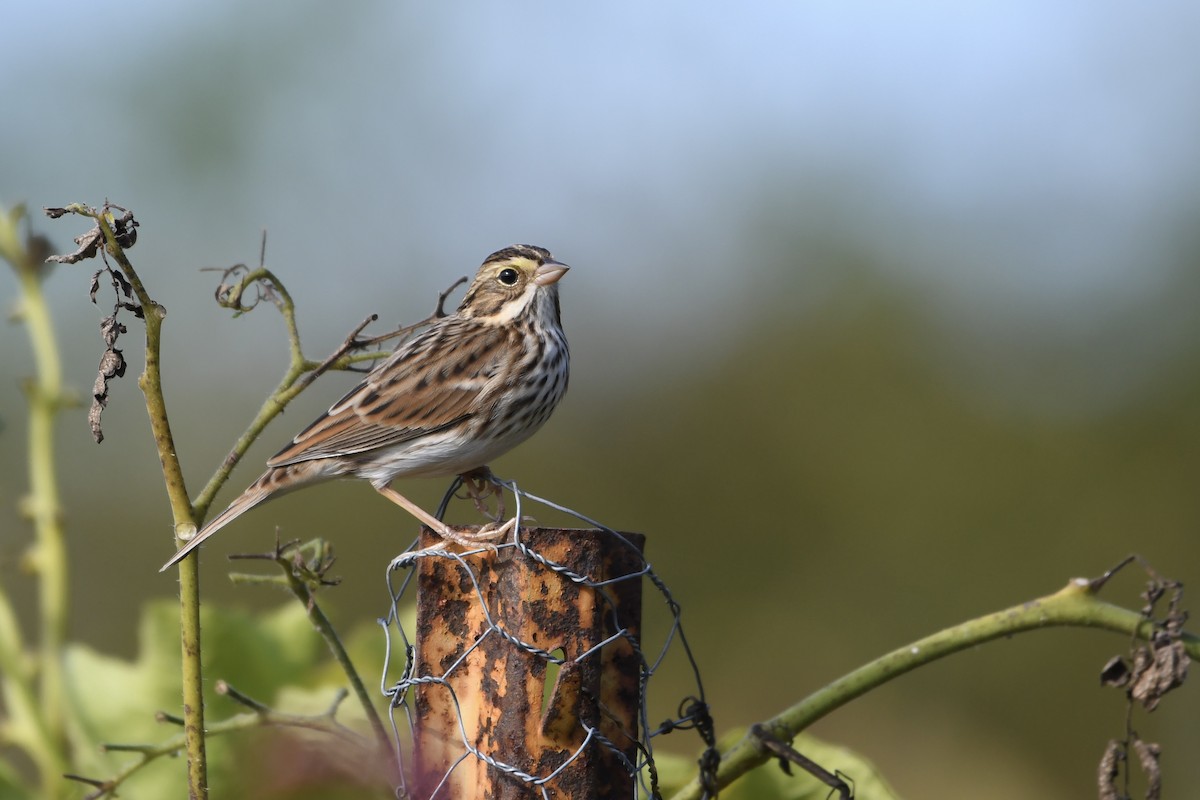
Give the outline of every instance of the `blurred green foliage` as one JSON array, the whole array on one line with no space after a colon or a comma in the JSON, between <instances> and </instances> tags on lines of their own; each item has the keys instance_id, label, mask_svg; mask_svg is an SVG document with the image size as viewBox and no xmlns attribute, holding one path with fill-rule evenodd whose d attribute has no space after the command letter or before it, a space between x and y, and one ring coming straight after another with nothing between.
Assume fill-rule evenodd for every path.
<instances>
[{"instance_id":1,"label":"blurred green foliage","mask_svg":"<svg viewBox=\"0 0 1200 800\"><path fill-rule=\"evenodd\" d=\"M73 718L72 743L78 760L72 769L90 778L105 779L141 759L137 753L101 750L103 745L164 743L179 733L179 728L168 723L154 723L157 712L179 713L180 696L179 611L177 603L156 600L145 605L139 625L139 651L131 661L82 645L71 646L66 655ZM209 686L222 679L252 698L284 713L319 715L329 707L337 689L345 685L344 676L327 674L321 679L325 649L300 604L291 603L272 611L251 613L228 611L206 605L202 613L206 677ZM316 797L335 784L357 787L358 796L381 790L361 764L362 756L349 751L327 736L312 732L301 735L283 728L260 734L252 727L209 738L209 777L215 796L280 797ZM186 795L184 772L179 759L159 758L129 780L121 795L169 797ZM210 694L208 728L218 729L224 720L248 712L234 701ZM339 707L339 721L366 732L365 719L352 702ZM232 787L260 786L253 794ZM371 655L377 659L381 648L375 646Z\"/></svg>"},{"instance_id":2,"label":"blurred green foliage","mask_svg":"<svg viewBox=\"0 0 1200 800\"><path fill-rule=\"evenodd\" d=\"M992 404L957 381L929 352L930 327L910 301L877 283L855 279L835 288L818 312L795 318L772 314L711 360L669 364L640 382L598 390L585 344L576 368L584 377L547 431L497 466L500 473L615 526L648 532L650 557L681 600L720 731L767 716L833 677L910 638L1052 589L1074 574L1097 574L1131 550L1140 552L1170 575L1187 580L1197 561L1195 532L1200 506L1191 479L1197 473L1200 433L1194 414L1200 380L1185 364L1135 401L1101 414L1067 418ZM1088 784L1105 740L1120 734L1123 704L1094 686L1100 663L1123 646L1100 634L1058 632L954 658L857 702L818 726L824 735L872 756L899 787L924 786L929 763L967 763L997 790L1071 793ZM210 564L227 551L264 549L272 523L289 535L331 534L344 553L340 566L354 592L335 592L328 602L347 623L378 616L385 599L379 568L401 546L409 525L351 485L314 489L280 501L207 553ZM154 570L167 546L146 548L145 531L162 526L151 505L108 505L70 473L70 518L90 506L88 535L71 539L79 563L119 556L130 565L121 593L101 571L84 571L77 580L74 625L92 641L120 641L126 615L156 592ZM1144 724L1170 753L1195 744L1188 720L1198 703L1186 690ZM187 396L172 407L181 442L196 441L210 399ZM665 716L677 695L670 676L687 681L678 665L669 665L652 701L652 716ZM225 604L265 608L262 596L212 582L209 596ZM121 477L132 485L154 486L153 465L130 460ZM66 445L77 467L94 448L82 429ZM1189 784L1195 765L1168 759L1168 780ZM269 689L275 667L268 657L266 673L247 677L251 691ZM229 640L213 651L271 652ZM418 484L423 502L434 503L441 486ZM352 528L344 524L346 503L361 505ZM104 614L80 597L104 596ZM1136 582L1126 580L1127 601L1135 603ZM553 514L534 511L540 522L553 523Z\"/></svg>"}]
</instances>

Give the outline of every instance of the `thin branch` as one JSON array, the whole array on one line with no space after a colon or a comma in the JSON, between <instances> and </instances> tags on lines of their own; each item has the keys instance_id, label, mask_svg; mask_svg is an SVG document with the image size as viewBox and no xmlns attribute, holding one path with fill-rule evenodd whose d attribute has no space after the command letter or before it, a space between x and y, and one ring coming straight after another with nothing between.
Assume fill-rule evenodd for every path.
<instances>
[{"instance_id":1,"label":"thin branch","mask_svg":"<svg viewBox=\"0 0 1200 800\"><path fill-rule=\"evenodd\" d=\"M848 784L838 775L829 771L791 747L789 743L782 741L769 733L762 725L756 724L750 727L749 734L759 739L762 746L779 759L781 767L787 774L791 775L790 765L795 764L837 793L840 800L852 800L852 792Z\"/></svg>"},{"instance_id":2,"label":"thin branch","mask_svg":"<svg viewBox=\"0 0 1200 800\"><path fill-rule=\"evenodd\" d=\"M367 690L352 662L334 627L316 600L316 588L337 584L326 576L334 561L331 548L321 539L300 548L294 547L292 543L277 544L274 552L263 556L275 562L281 568L283 585L303 604L312 624L325 641L332 655L345 674L355 696L361 706L382 751L387 751L389 744L387 732ZM230 577L236 583L279 583L279 577L235 574ZM305 550L315 551L315 556L309 561L304 560L303 554Z\"/></svg>"},{"instance_id":3,"label":"thin branch","mask_svg":"<svg viewBox=\"0 0 1200 800\"><path fill-rule=\"evenodd\" d=\"M329 708L320 714L312 715L289 714L274 710L238 691L222 680L217 682L216 691L247 707L250 711L210 724L207 731L209 737L229 734L233 732L269 726L313 730L330 735L356 748L365 748L367 740L335 719L336 709L347 694L341 689ZM68 774L62 777L94 787L96 791L85 796L85 800L99 800L106 797L115 797L122 784L150 763L164 756L174 756L186 748L186 734L179 734L157 744L104 744L103 749L107 752L132 752L142 756L109 778L101 780ZM172 721L176 719L160 712L159 721Z\"/></svg>"},{"instance_id":4,"label":"thin branch","mask_svg":"<svg viewBox=\"0 0 1200 800\"><path fill-rule=\"evenodd\" d=\"M467 278L461 278L440 294L433 314L414 324L400 327L382 335L365 339L359 338L363 330L379 316L371 315L356 326L326 358L318 362L305 358L301 345L294 303L285 286L273 272L261 266L257 270L243 272L235 284L223 283L232 270L226 270L217 293L219 303L240 313L250 310L258 301L250 305L242 304L241 299L250 285L266 286L259 298L270 296L284 319L289 345L289 364L283 377L196 498L192 509L197 520L205 518L213 500L245 453L271 421L284 411L287 404L321 375L330 370L354 370L357 364L376 361L390 354L382 350L360 352L394 339L402 340L444 315L445 299Z\"/></svg>"},{"instance_id":5,"label":"thin branch","mask_svg":"<svg viewBox=\"0 0 1200 800\"><path fill-rule=\"evenodd\" d=\"M50 217L57 218L69 213L90 217L97 227L77 239L81 250L60 260L72 261L98 254L103 258L113 257L139 305L138 314L145 322L145 366L138 382L144 396L176 532L195 530L195 518L171 430L162 386L160 362L162 325L167 310L152 298L123 249L136 241L136 222L126 209L107 203L99 210L77 203L63 208L45 210ZM205 750L202 685L198 559L186 559L179 564L181 628L183 706L186 721L184 735L187 744L189 793L192 800L207 800L207 763ZM111 214L113 208L126 214L118 220Z\"/></svg>"},{"instance_id":6,"label":"thin branch","mask_svg":"<svg viewBox=\"0 0 1200 800\"><path fill-rule=\"evenodd\" d=\"M378 314L371 314L355 327L344 340L325 360L314 366L301 378L296 382L295 393L301 392L320 376L336 365L340 369L350 368L345 356L353 350L365 347L358 336L365 328L378 319ZM384 354L381 353L362 353L362 360L376 360Z\"/></svg>"}]
</instances>

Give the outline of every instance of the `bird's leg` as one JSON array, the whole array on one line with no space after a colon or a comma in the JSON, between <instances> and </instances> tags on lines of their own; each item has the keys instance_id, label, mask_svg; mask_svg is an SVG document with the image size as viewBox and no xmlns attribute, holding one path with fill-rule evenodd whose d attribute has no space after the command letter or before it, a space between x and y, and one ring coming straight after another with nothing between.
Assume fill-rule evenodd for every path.
<instances>
[{"instance_id":1,"label":"bird's leg","mask_svg":"<svg viewBox=\"0 0 1200 800\"><path fill-rule=\"evenodd\" d=\"M379 493L407 511L419 521L444 538L451 539L453 535L449 526L442 522L408 499L387 485L374 487Z\"/></svg>"},{"instance_id":2,"label":"bird's leg","mask_svg":"<svg viewBox=\"0 0 1200 800\"><path fill-rule=\"evenodd\" d=\"M464 533L455 530L420 507L389 486L374 486L379 493L410 513L414 517L444 539L468 548L473 548L483 544L494 550L496 546L488 543L511 530L511 521L500 528L495 530L484 529L475 534Z\"/></svg>"},{"instance_id":3,"label":"bird's leg","mask_svg":"<svg viewBox=\"0 0 1200 800\"><path fill-rule=\"evenodd\" d=\"M486 465L459 476L468 498L472 500L477 510L495 523L499 523L504 517L505 511L503 490L498 486L490 469ZM493 496L497 498L497 510L493 516L486 502Z\"/></svg>"}]
</instances>

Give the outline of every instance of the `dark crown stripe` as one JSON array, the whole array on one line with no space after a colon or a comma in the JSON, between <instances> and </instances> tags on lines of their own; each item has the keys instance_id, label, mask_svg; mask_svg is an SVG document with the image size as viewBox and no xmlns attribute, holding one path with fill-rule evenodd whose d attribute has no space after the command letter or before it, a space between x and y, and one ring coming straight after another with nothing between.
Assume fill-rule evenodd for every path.
<instances>
[{"instance_id":1,"label":"dark crown stripe","mask_svg":"<svg viewBox=\"0 0 1200 800\"><path fill-rule=\"evenodd\" d=\"M531 245L517 244L497 251L488 256L483 263L485 265L520 257L524 257L541 264L553 259L550 252L543 248Z\"/></svg>"}]
</instances>

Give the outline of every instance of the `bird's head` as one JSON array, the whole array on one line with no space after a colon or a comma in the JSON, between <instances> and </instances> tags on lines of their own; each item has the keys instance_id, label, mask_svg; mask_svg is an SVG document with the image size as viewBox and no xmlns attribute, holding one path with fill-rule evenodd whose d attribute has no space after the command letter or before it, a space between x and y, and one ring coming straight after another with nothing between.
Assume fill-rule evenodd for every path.
<instances>
[{"instance_id":1,"label":"bird's head","mask_svg":"<svg viewBox=\"0 0 1200 800\"><path fill-rule=\"evenodd\" d=\"M487 257L478 271L458 309L459 316L500 324L509 322L527 313L553 313L557 321L559 311L557 282L568 270L567 266L554 260L548 249L530 245L514 245L498 251Z\"/></svg>"}]
</instances>

